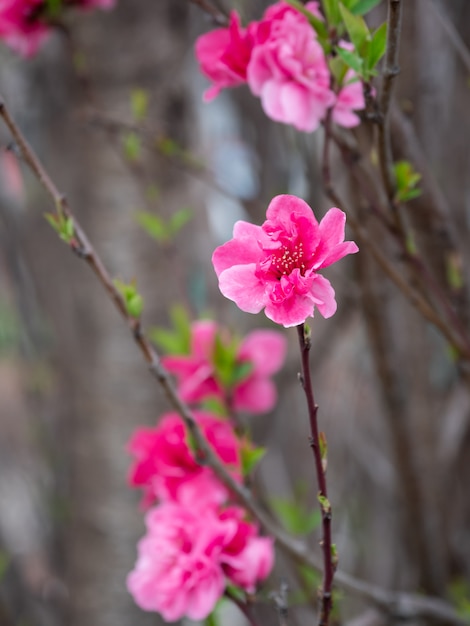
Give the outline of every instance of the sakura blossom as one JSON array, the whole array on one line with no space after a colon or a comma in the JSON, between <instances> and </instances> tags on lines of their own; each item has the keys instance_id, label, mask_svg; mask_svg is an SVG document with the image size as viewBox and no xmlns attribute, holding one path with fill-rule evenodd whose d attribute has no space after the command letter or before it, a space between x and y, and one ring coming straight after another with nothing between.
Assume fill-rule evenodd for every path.
<instances>
[{"instance_id":1,"label":"sakura blossom","mask_svg":"<svg viewBox=\"0 0 470 626\"><path fill-rule=\"evenodd\" d=\"M259 96L266 115L276 121L291 125L301 131L310 132L316 130L327 111L335 103L335 96L330 87L330 75L323 49L316 39L315 32L303 15L282 2L269 9L264 19L257 26L257 40L247 70L248 83L253 94Z\"/></svg>"},{"instance_id":2,"label":"sakura blossom","mask_svg":"<svg viewBox=\"0 0 470 626\"><path fill-rule=\"evenodd\" d=\"M319 224L308 204L296 196L280 195L273 199L267 208L267 220L260 227L244 221L235 222L233 239L215 250L212 260L219 282L219 287L223 295L235 302L241 310L251 313L257 313L264 309L267 317L273 321L286 327L299 325L314 314L315 307L326 319L335 313L337 307L334 290L329 281L318 272L349 254L357 252L359 247L352 241L344 241L346 216L340 209L331 207Z\"/></svg>"},{"instance_id":3,"label":"sakura blossom","mask_svg":"<svg viewBox=\"0 0 470 626\"><path fill-rule=\"evenodd\" d=\"M128 444L128 450L136 458L129 473L129 483L133 486L144 490L143 506L148 508L156 499L177 501L188 505L195 501L203 501L207 503L223 503L229 496L228 490L218 479L210 468L199 464L189 444L190 437L182 418L176 412L163 415L156 428L140 428L135 431ZM204 411L194 411L194 417L208 442L219 458L228 468L235 479L241 482L240 444L229 422Z\"/></svg>"},{"instance_id":4,"label":"sakura blossom","mask_svg":"<svg viewBox=\"0 0 470 626\"><path fill-rule=\"evenodd\" d=\"M223 402L228 400L231 409L256 414L264 413L272 409L277 399L276 388L271 378L282 366L286 352L286 340L279 332L265 329L252 331L241 341L236 351L234 366L234 373L245 365L248 366L247 373L237 378L233 385L225 385L218 375L216 361L216 341L230 343L232 339L229 333L212 320L195 321L191 326L191 350L189 355L170 355L162 359L164 366L178 378L178 392L186 402L197 403L211 397L216 398Z\"/></svg>"},{"instance_id":5,"label":"sakura blossom","mask_svg":"<svg viewBox=\"0 0 470 626\"><path fill-rule=\"evenodd\" d=\"M196 620L205 619L213 610L229 582L253 593L257 584L269 575L274 561L273 544L270 538L259 537L257 525L246 521L244 511L237 507L219 510L209 506L202 506L195 504L191 507L172 502L166 502L148 512L146 519L147 533L138 545L138 560L127 580L128 589L139 606L145 610L159 612L166 621L172 622L184 617Z\"/></svg>"}]
</instances>

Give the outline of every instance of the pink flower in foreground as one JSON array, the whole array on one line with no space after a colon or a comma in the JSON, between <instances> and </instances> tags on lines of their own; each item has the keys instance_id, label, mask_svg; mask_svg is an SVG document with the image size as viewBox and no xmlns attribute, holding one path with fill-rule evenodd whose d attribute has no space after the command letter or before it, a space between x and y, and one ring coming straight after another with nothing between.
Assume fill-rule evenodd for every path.
<instances>
[{"instance_id":1,"label":"pink flower in foreground","mask_svg":"<svg viewBox=\"0 0 470 626\"><path fill-rule=\"evenodd\" d=\"M216 249L212 258L222 294L236 303L242 311L257 313L264 309L268 318L286 327L296 326L314 314L315 306L325 318L332 316L336 310L335 294L330 282L317 272L321 269L327 267L347 255L359 251L355 242L344 242L345 214L337 208L330 209L319 225L307 203L294 196L283 195L273 198L267 210L267 219L261 227L242 221L235 223L233 239Z\"/></svg>"},{"instance_id":2,"label":"pink flower in foreground","mask_svg":"<svg viewBox=\"0 0 470 626\"><path fill-rule=\"evenodd\" d=\"M229 396L232 409L239 411L245 411L254 414L264 413L272 409L277 399L276 388L270 377L280 369L285 359L286 347L286 340L279 332L268 330L257 330L250 333L243 339L237 350L235 367L239 367L246 363L252 368L230 388L225 388L217 375L215 351L217 336L222 343L226 334L213 320L195 321L191 327L191 353L187 355L169 355L162 360L164 366L178 378L178 392L185 402L196 403L210 397L218 398L223 401Z\"/></svg>"},{"instance_id":3,"label":"pink flower in foreground","mask_svg":"<svg viewBox=\"0 0 470 626\"><path fill-rule=\"evenodd\" d=\"M200 36L197 40L195 50L197 58L200 64L202 73L215 84L204 93L204 98L206 102L213 100L223 88L236 86L246 82L246 72L248 63L250 59L253 43L253 39L250 29L244 30L240 25L240 18L236 11L232 11L230 17L230 23L228 28L220 28Z\"/></svg>"},{"instance_id":4,"label":"pink flower in foreground","mask_svg":"<svg viewBox=\"0 0 470 626\"><path fill-rule=\"evenodd\" d=\"M6 44L18 53L26 57L32 56L47 37L49 33L50 29L40 18L40 13L44 8L44 0L0 0L0 39L4 40Z\"/></svg>"},{"instance_id":5,"label":"pink flower in foreground","mask_svg":"<svg viewBox=\"0 0 470 626\"><path fill-rule=\"evenodd\" d=\"M148 512L146 519L147 533L138 545L138 559L134 569L128 576L127 585L137 604L145 610L158 611L166 621L175 621L185 616L195 620L205 619L213 610L216 603L222 595L228 581L251 592L255 590L256 584L267 576L272 568L274 557L272 539L257 536L257 526L243 520L244 512L235 506L220 512L211 507L186 507L173 503L165 503Z\"/></svg>"},{"instance_id":6,"label":"pink flower in foreground","mask_svg":"<svg viewBox=\"0 0 470 626\"><path fill-rule=\"evenodd\" d=\"M335 103L335 95L330 89L330 75L323 50L316 38L315 32L304 16L290 7L283 1L268 9L263 20L257 26L256 41L247 70L248 83L252 92L261 98L263 109L268 116L276 121L292 125L300 130L309 132L315 130L325 116L327 109Z\"/></svg>"},{"instance_id":7,"label":"pink flower in foreground","mask_svg":"<svg viewBox=\"0 0 470 626\"><path fill-rule=\"evenodd\" d=\"M156 499L172 500L188 504L194 501L202 501L208 503L223 503L228 497L228 490L218 479L210 468L198 464L189 445L189 436L182 418L175 413L169 413L162 417L156 428L141 428L135 431L128 444L128 449L135 458L129 474L129 481L132 486L144 488L144 505L149 505ZM241 480L240 444L230 423L205 412L195 411L194 416L207 440L220 459L228 468L236 480Z\"/></svg>"}]
</instances>

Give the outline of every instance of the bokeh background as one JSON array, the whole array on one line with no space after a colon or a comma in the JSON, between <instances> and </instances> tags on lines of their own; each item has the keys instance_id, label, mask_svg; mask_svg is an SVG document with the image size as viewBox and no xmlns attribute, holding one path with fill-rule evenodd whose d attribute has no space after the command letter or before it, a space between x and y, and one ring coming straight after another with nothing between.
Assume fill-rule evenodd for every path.
<instances>
[{"instance_id":1,"label":"bokeh background","mask_svg":"<svg viewBox=\"0 0 470 626\"><path fill-rule=\"evenodd\" d=\"M194 318L209 310L220 322L242 331L270 324L263 316L245 315L220 295L210 261L213 249L231 236L233 221L246 218L261 224L269 199L279 192L297 193L311 203L319 217L331 206L322 193L321 168L322 131L307 136L268 120L246 88L224 93L211 105L201 104L206 81L199 75L192 51L196 36L214 26L202 11L184 0L120 0L112 12L70 16L70 36L56 34L33 60L24 61L3 48L0 53L0 92L114 276L126 281L136 278L145 300L144 322L148 326L168 326L170 306L183 303ZM125 577L135 562L137 538L144 533L138 495L128 488L126 442L137 425L152 424L169 408L136 349L131 336L92 274L59 240L42 215L52 207L36 181L23 168L24 188L16 192L0 176L0 624L8 626L124 626L162 623L156 615L140 612L125 589ZM342 569L388 588L418 591L449 599L468 615L470 603L470 405L468 365L457 363L443 338L406 301L365 251L334 266L328 274L337 291L339 312L327 323L318 315L313 322L312 372L322 427L329 441L329 482L334 513L334 533ZM443 265L449 232L458 252L464 279L468 273L470 209L470 114L469 77L470 5L467 0L417 0L405 4L400 75L396 82L393 135L395 158L409 158L426 177L422 196L407 204L407 212L427 263L438 283L449 288ZM298 361L295 330L289 330L289 358L278 380L280 400L275 412L249 421L254 439L269 449L256 475L257 489L265 501L294 498L308 510L316 505L313 469L303 397L297 381ZM409 281L397 249L374 219L338 153L334 155L334 180L372 237ZM145 210L167 218L184 207L191 211L191 221L166 245L152 240L138 224L136 213ZM281 554L270 582L274 590L286 578L292 592L292 624L304 624L312 618L298 600L299 575ZM342 597L337 623L390 624L353 597ZM132 91L144 89L150 100L140 147L132 157ZM460 285L454 302L462 323L469 329L466 287ZM259 18L267 2L236 2L245 19ZM354 132L354 140L367 151L374 130L366 124ZM277 617L266 595L260 618L262 624L276 624ZM384 1L369 17L377 25L385 16ZM442 222L436 223L428 207L439 200ZM225 617L227 624L244 624L236 610ZM3 127L0 131L2 156L11 140ZM313 551L319 551L317 531L307 537Z\"/></svg>"}]
</instances>

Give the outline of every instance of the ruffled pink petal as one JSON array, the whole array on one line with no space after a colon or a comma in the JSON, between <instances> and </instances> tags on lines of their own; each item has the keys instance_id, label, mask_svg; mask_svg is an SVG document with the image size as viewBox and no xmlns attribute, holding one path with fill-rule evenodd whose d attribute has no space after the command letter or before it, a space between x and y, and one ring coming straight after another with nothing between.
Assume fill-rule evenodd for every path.
<instances>
[{"instance_id":1,"label":"ruffled pink petal","mask_svg":"<svg viewBox=\"0 0 470 626\"><path fill-rule=\"evenodd\" d=\"M219 277L219 288L223 295L236 303L239 308L244 311L250 313L257 313L261 311L265 304L266 299L265 294L265 283L255 276L256 266L253 262L245 265L235 265L223 271Z\"/></svg>"},{"instance_id":2,"label":"ruffled pink petal","mask_svg":"<svg viewBox=\"0 0 470 626\"><path fill-rule=\"evenodd\" d=\"M252 263L256 263L260 259L261 253L259 242L265 235L260 226L258 226L242 221L235 222L233 233L233 239L229 241L215 250L212 257L212 262L218 277L225 270L235 265L240 265Z\"/></svg>"},{"instance_id":3,"label":"ruffled pink petal","mask_svg":"<svg viewBox=\"0 0 470 626\"><path fill-rule=\"evenodd\" d=\"M335 298L335 292L329 281L318 273L311 287L311 294L316 307L325 319L331 317L336 312L337 306Z\"/></svg>"},{"instance_id":4,"label":"ruffled pink petal","mask_svg":"<svg viewBox=\"0 0 470 626\"><path fill-rule=\"evenodd\" d=\"M291 229L292 219L292 215L295 215L304 217L316 226L317 222L310 206L302 199L292 195L279 195L273 198L268 206L266 215L268 221L277 222L285 228L288 233Z\"/></svg>"},{"instance_id":5,"label":"ruffled pink petal","mask_svg":"<svg viewBox=\"0 0 470 626\"><path fill-rule=\"evenodd\" d=\"M339 260L348 254L354 253L358 252L358 246L353 242L344 242L344 237L346 217L345 213L337 208L331 208L324 217L320 223L319 227L320 233L320 242L315 253L315 258L314 269L326 267Z\"/></svg>"},{"instance_id":6,"label":"ruffled pink petal","mask_svg":"<svg viewBox=\"0 0 470 626\"><path fill-rule=\"evenodd\" d=\"M281 302L269 302L266 307L265 312L266 316L274 322L282 325L286 328L296 326L305 322L306 318L313 317L314 309L314 303L309 293L304 295L292 294L291 297L286 298Z\"/></svg>"},{"instance_id":7,"label":"ruffled pink petal","mask_svg":"<svg viewBox=\"0 0 470 626\"><path fill-rule=\"evenodd\" d=\"M233 393L233 406L236 411L245 411L254 414L258 414L268 412L275 406L277 399L277 393L276 388L270 379L262 377L251 377L236 386Z\"/></svg>"},{"instance_id":8,"label":"ruffled pink petal","mask_svg":"<svg viewBox=\"0 0 470 626\"><path fill-rule=\"evenodd\" d=\"M248 334L241 344L239 350L237 357L240 361L248 361L253 364L254 368L252 373L261 376L268 376L278 371L282 366L286 357L287 343L285 337L278 332L269 330L255 330Z\"/></svg>"},{"instance_id":9,"label":"ruffled pink petal","mask_svg":"<svg viewBox=\"0 0 470 626\"><path fill-rule=\"evenodd\" d=\"M312 132L317 129L326 112L326 106L302 85L293 82L289 82L284 85L281 92L281 103L283 114L283 122L291 125L301 131L308 132Z\"/></svg>"}]
</instances>

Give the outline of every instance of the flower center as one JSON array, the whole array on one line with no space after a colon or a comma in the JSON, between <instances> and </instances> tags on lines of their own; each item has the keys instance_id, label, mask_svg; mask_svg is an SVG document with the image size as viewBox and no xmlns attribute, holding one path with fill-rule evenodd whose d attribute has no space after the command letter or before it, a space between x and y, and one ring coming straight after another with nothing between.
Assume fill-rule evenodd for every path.
<instances>
[{"instance_id":1,"label":"flower center","mask_svg":"<svg viewBox=\"0 0 470 626\"><path fill-rule=\"evenodd\" d=\"M272 255L270 260L271 262L271 269L280 276L290 274L294 269L298 268L303 276L306 269L304 262L304 251L302 242L300 242L291 249L285 246L282 247L274 253Z\"/></svg>"}]
</instances>

